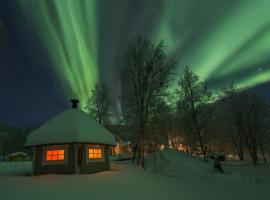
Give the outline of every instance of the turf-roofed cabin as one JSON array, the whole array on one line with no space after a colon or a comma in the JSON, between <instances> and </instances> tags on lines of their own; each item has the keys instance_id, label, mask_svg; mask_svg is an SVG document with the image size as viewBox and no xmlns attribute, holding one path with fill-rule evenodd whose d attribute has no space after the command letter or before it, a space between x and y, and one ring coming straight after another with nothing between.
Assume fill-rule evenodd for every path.
<instances>
[{"instance_id":1,"label":"turf-roofed cabin","mask_svg":"<svg viewBox=\"0 0 270 200\"><path fill-rule=\"evenodd\" d=\"M69 174L92 173L103 171L110 170L110 162L109 157L110 147L115 145L116 143L114 135L101 126L88 115L79 109L77 107L78 100L72 100L73 105L72 109L68 109L62 112L34 131L30 133L27 138L25 146L27 147L31 147L33 151L32 168L32 175L47 174L51 174L55 173L60 174Z\"/></svg>"}]
</instances>

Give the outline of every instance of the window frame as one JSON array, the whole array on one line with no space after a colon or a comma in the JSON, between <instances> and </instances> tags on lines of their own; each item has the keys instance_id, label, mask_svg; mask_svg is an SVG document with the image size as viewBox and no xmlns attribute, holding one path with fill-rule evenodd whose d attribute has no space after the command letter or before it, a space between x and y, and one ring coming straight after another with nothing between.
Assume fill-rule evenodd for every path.
<instances>
[{"instance_id":1,"label":"window frame","mask_svg":"<svg viewBox=\"0 0 270 200\"><path fill-rule=\"evenodd\" d=\"M67 165L68 163L68 145L52 145L48 146L43 146L42 149L42 166L51 165L63 165L61 164ZM46 154L48 150L64 150L64 160L46 160Z\"/></svg>"},{"instance_id":2,"label":"window frame","mask_svg":"<svg viewBox=\"0 0 270 200\"><path fill-rule=\"evenodd\" d=\"M98 163L105 162L104 145L98 145L90 144L86 144L85 146L86 162L87 163ZM89 158L89 149L101 149L101 156L103 157L99 158Z\"/></svg>"}]
</instances>

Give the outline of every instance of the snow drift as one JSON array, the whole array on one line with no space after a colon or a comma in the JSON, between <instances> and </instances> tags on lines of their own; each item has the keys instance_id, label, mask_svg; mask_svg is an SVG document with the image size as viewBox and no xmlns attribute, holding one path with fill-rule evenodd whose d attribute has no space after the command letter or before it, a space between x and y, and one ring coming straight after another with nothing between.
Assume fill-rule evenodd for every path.
<instances>
[{"instance_id":1,"label":"snow drift","mask_svg":"<svg viewBox=\"0 0 270 200\"><path fill-rule=\"evenodd\" d=\"M153 153L146 157L145 162L145 168L147 171L167 176L179 178L184 179L202 179L207 178L207 176L214 173L219 173L214 171L213 165L213 161L209 160L207 163L203 162L201 158L194 157L182 152L171 149L169 149L162 151Z\"/></svg>"}]
</instances>

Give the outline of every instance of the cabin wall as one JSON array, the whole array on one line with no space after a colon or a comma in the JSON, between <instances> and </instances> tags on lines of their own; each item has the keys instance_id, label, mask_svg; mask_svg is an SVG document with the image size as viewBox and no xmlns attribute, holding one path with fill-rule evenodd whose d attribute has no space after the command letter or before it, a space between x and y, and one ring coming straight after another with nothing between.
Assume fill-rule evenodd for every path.
<instances>
[{"instance_id":1,"label":"cabin wall","mask_svg":"<svg viewBox=\"0 0 270 200\"><path fill-rule=\"evenodd\" d=\"M80 173L84 174L85 173L94 173L102 171L106 171L110 170L109 161L109 148L108 146L104 146L104 162L93 162L87 163L86 157L86 145L83 145L82 148L82 161L80 167Z\"/></svg>"},{"instance_id":2,"label":"cabin wall","mask_svg":"<svg viewBox=\"0 0 270 200\"><path fill-rule=\"evenodd\" d=\"M43 147L44 146L37 146L34 160L35 158L35 163L33 167L33 173L34 175L45 174L70 174L75 173L74 160L74 149L73 145L69 144L67 144L68 153L67 156L67 163L65 164L58 164L42 165Z\"/></svg>"},{"instance_id":3,"label":"cabin wall","mask_svg":"<svg viewBox=\"0 0 270 200\"><path fill-rule=\"evenodd\" d=\"M78 162L79 173L85 174L90 173L94 173L102 171L106 171L110 170L109 157L109 150L110 150L108 146L104 146L104 162L87 162L86 157L87 159L86 151L87 149L86 144L78 145L81 146L81 150L74 150L79 146L76 146L72 144L66 144L68 150L67 159L67 163L65 164L55 164L45 165L42 163L42 159L44 146L38 146L34 148L35 150L33 161L33 175L50 174L75 174L75 162ZM79 153L76 160L75 152Z\"/></svg>"},{"instance_id":4,"label":"cabin wall","mask_svg":"<svg viewBox=\"0 0 270 200\"><path fill-rule=\"evenodd\" d=\"M24 161L26 160L26 156L21 155L18 155L14 156L10 156L9 159L10 162Z\"/></svg>"}]
</instances>

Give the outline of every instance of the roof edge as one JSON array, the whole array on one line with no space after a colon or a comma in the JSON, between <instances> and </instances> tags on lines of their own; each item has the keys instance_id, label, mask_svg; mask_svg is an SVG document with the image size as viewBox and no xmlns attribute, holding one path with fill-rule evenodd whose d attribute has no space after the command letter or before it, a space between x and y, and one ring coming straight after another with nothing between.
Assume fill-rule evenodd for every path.
<instances>
[{"instance_id":1,"label":"roof edge","mask_svg":"<svg viewBox=\"0 0 270 200\"><path fill-rule=\"evenodd\" d=\"M87 144L102 145L111 146L115 146L118 144L109 144L101 143L85 142L71 142L69 143L48 143L44 144L30 145L24 144L24 147L28 148L40 146L47 146L58 145L73 144Z\"/></svg>"}]
</instances>

